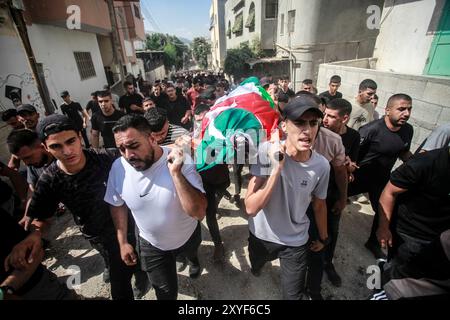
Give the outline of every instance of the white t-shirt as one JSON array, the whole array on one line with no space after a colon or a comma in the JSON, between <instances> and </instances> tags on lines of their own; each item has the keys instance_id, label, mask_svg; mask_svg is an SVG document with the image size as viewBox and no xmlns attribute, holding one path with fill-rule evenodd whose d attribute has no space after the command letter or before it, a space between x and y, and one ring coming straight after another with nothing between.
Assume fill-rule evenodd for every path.
<instances>
[{"instance_id":1,"label":"white t-shirt","mask_svg":"<svg viewBox=\"0 0 450 320\"><path fill-rule=\"evenodd\" d=\"M313 151L311 157L307 162L298 162L287 156L285 162L281 175L276 183L271 196L266 206L254 217L249 218L249 230L258 238L267 241L288 246L301 246L307 243L308 239L309 219L306 214L307 209L311 202L312 196L322 199L326 199L329 179L330 166L328 161L324 157ZM264 143L259 147L258 159L258 163L251 166L251 172L252 176L267 177L267 172L265 168L269 162L267 154L268 147Z\"/></svg>"},{"instance_id":2,"label":"white t-shirt","mask_svg":"<svg viewBox=\"0 0 450 320\"><path fill-rule=\"evenodd\" d=\"M140 232L140 236L159 249L166 251L176 249L185 244L197 227L198 221L184 212L167 165L167 159L170 149L162 146L163 156L148 169L142 172L136 170L122 157L114 162L109 175L107 189L104 200L113 206L121 206L125 203L131 211ZM195 188L204 193L201 177L197 172L192 160L187 158L182 168L182 173L188 182Z\"/></svg>"}]
</instances>

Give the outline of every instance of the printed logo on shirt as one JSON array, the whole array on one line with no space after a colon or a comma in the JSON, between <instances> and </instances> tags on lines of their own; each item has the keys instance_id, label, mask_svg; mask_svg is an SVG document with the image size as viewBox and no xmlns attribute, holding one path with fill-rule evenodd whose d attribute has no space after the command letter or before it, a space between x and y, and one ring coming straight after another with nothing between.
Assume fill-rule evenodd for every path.
<instances>
[{"instance_id":1,"label":"printed logo on shirt","mask_svg":"<svg viewBox=\"0 0 450 320\"><path fill-rule=\"evenodd\" d=\"M301 184L302 187L307 187L308 183L308 181L307 180L303 180Z\"/></svg>"}]
</instances>

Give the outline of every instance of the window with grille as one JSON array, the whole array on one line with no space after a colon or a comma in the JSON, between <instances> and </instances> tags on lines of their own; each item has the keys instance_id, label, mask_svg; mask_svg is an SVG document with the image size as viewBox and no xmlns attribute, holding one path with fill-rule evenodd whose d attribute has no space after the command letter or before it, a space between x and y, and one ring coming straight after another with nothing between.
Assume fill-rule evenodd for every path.
<instances>
[{"instance_id":1,"label":"window with grille","mask_svg":"<svg viewBox=\"0 0 450 320\"><path fill-rule=\"evenodd\" d=\"M91 53L89 52L74 52L74 55L77 66L80 76L81 80L84 80L96 76L95 68L92 60Z\"/></svg>"},{"instance_id":2,"label":"window with grille","mask_svg":"<svg viewBox=\"0 0 450 320\"><path fill-rule=\"evenodd\" d=\"M266 0L265 11L265 18L268 19L273 19L277 18L278 4L278 0Z\"/></svg>"},{"instance_id":3,"label":"window with grille","mask_svg":"<svg viewBox=\"0 0 450 320\"><path fill-rule=\"evenodd\" d=\"M295 24L295 15L296 11L294 10L292 10L288 12L288 31L289 33L293 33L294 32Z\"/></svg>"}]
</instances>

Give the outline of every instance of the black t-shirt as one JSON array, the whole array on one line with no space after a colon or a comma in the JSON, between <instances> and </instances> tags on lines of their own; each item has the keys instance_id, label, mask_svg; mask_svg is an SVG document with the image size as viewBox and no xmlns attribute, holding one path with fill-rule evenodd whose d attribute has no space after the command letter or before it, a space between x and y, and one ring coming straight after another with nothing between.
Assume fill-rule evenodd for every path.
<instances>
[{"instance_id":1,"label":"black t-shirt","mask_svg":"<svg viewBox=\"0 0 450 320\"><path fill-rule=\"evenodd\" d=\"M92 114L92 115L97 112L101 111L100 107L98 103L98 102L91 100L87 103L86 107L86 111L87 111L91 110Z\"/></svg>"},{"instance_id":2,"label":"black t-shirt","mask_svg":"<svg viewBox=\"0 0 450 320\"><path fill-rule=\"evenodd\" d=\"M73 121L77 127L80 131L83 127L83 120L81 115L79 114L83 112L83 110L80 104L72 101L70 104L63 104L59 107L64 115L65 115Z\"/></svg>"},{"instance_id":3,"label":"black t-shirt","mask_svg":"<svg viewBox=\"0 0 450 320\"><path fill-rule=\"evenodd\" d=\"M131 95L123 95L119 100L119 107L121 110L125 109L127 114L132 113L142 114L140 112L134 111L130 109L130 105L134 104L142 108L142 104L143 100L142 96L136 93L135 93Z\"/></svg>"},{"instance_id":4,"label":"black t-shirt","mask_svg":"<svg viewBox=\"0 0 450 320\"><path fill-rule=\"evenodd\" d=\"M320 95L318 96L326 98L329 101L339 98L341 98L343 97L342 93L341 93L337 91L335 95L333 96L330 94L328 90L327 91L320 93Z\"/></svg>"},{"instance_id":5,"label":"black t-shirt","mask_svg":"<svg viewBox=\"0 0 450 320\"><path fill-rule=\"evenodd\" d=\"M164 108L166 106L168 99L167 95L166 93L162 93L158 96L153 95L155 94L151 94L150 97L154 102L156 106L156 107L160 108Z\"/></svg>"},{"instance_id":6,"label":"black t-shirt","mask_svg":"<svg viewBox=\"0 0 450 320\"><path fill-rule=\"evenodd\" d=\"M22 228L19 225L7 212L0 208L0 277L0 284L7 278L10 273L5 271L4 266L4 262L6 258L11 252L14 246L20 242L27 237L28 233ZM42 274L43 267L39 266L35 272L21 289L18 293L22 293L27 291L31 287L38 282Z\"/></svg>"},{"instance_id":7,"label":"black t-shirt","mask_svg":"<svg viewBox=\"0 0 450 320\"><path fill-rule=\"evenodd\" d=\"M166 104L162 107L167 111L167 118L170 124L177 125L189 130L191 126L191 123L183 124L182 125L181 120L185 115L187 110L191 110L187 99L182 96L178 96L175 101L171 101L167 100Z\"/></svg>"},{"instance_id":8,"label":"black t-shirt","mask_svg":"<svg viewBox=\"0 0 450 320\"><path fill-rule=\"evenodd\" d=\"M446 230L450 228L450 158L449 147L448 147L421 154L410 160L392 172L390 180L393 185L408 191L398 196L397 201L398 208L397 225L397 230L414 237L426 240L432 240Z\"/></svg>"},{"instance_id":9,"label":"black t-shirt","mask_svg":"<svg viewBox=\"0 0 450 320\"><path fill-rule=\"evenodd\" d=\"M358 156L360 145L360 134L355 130L351 128L347 127L347 132L341 135L342 140L345 150L345 154L350 157L350 158L353 162L357 162Z\"/></svg>"},{"instance_id":10,"label":"black t-shirt","mask_svg":"<svg viewBox=\"0 0 450 320\"><path fill-rule=\"evenodd\" d=\"M93 115L91 119L92 129L100 132L102 136L105 148L116 148L116 145L112 129L119 119L125 115L122 111L115 110L113 114L109 116L105 116L102 112L98 112Z\"/></svg>"},{"instance_id":11,"label":"black t-shirt","mask_svg":"<svg viewBox=\"0 0 450 320\"><path fill-rule=\"evenodd\" d=\"M292 89L288 88L288 89L285 93L282 88L281 90L280 88L279 94L285 94L290 98L295 97L295 93Z\"/></svg>"},{"instance_id":12,"label":"black t-shirt","mask_svg":"<svg viewBox=\"0 0 450 320\"><path fill-rule=\"evenodd\" d=\"M79 173L72 175L67 174L58 167L57 162L53 162L42 174L37 184L29 207L28 216L42 220L52 217L57 208L59 202L63 203L69 209L73 216L76 223L85 237L90 240L97 237L110 237L115 232L108 204L103 200L105 193L109 172L113 162L119 155L116 150L98 150L83 150L86 157L86 165Z\"/></svg>"},{"instance_id":13,"label":"black t-shirt","mask_svg":"<svg viewBox=\"0 0 450 320\"><path fill-rule=\"evenodd\" d=\"M394 132L387 128L384 118L380 118L365 125L358 130L361 137L360 142L360 149L358 159L358 164L362 168L356 172L367 171L371 175L383 176L389 178L389 175L398 157L410 150L411 143L413 135L413 127L407 123L401 127L400 131Z\"/></svg>"}]
</instances>

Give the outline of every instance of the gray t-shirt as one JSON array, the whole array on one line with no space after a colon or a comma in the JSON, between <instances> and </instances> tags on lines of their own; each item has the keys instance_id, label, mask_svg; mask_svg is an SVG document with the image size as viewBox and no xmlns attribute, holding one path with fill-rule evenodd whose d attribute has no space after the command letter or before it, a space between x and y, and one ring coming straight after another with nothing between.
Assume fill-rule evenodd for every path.
<instances>
[{"instance_id":1,"label":"gray t-shirt","mask_svg":"<svg viewBox=\"0 0 450 320\"><path fill-rule=\"evenodd\" d=\"M429 151L442 148L450 145L450 123L446 123L446 124L440 126L433 131L427 139L424 145L421 149L426 150L424 151Z\"/></svg>"},{"instance_id":2,"label":"gray t-shirt","mask_svg":"<svg viewBox=\"0 0 450 320\"><path fill-rule=\"evenodd\" d=\"M249 218L249 226L250 232L258 238L267 241L288 246L301 246L307 243L308 239L309 220L306 214L307 209L311 202L312 196L326 200L330 169L329 162L322 156L312 150L311 158L306 162L296 162L287 155L283 169L267 205L254 217ZM250 171L253 176L266 177L268 173L267 166L269 160L267 155L268 143L264 143L259 147L258 163L251 166Z\"/></svg>"}]
</instances>

